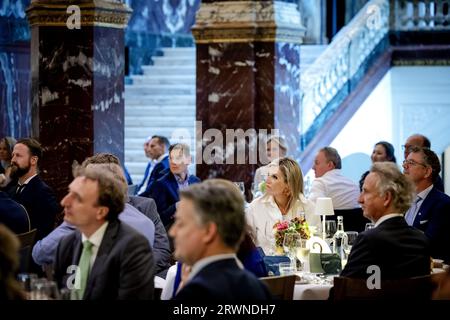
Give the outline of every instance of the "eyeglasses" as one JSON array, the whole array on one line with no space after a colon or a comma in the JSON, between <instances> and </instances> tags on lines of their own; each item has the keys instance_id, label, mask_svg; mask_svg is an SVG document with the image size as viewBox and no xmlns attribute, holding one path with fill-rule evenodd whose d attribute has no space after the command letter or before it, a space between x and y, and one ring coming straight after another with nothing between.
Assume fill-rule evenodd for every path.
<instances>
[{"instance_id":1,"label":"eyeglasses","mask_svg":"<svg viewBox=\"0 0 450 320\"><path fill-rule=\"evenodd\" d=\"M409 151L415 146L409 145L401 145L402 150L405 151L405 150Z\"/></svg>"},{"instance_id":2,"label":"eyeglasses","mask_svg":"<svg viewBox=\"0 0 450 320\"><path fill-rule=\"evenodd\" d=\"M420 165L424 167L427 167L427 165L422 163L417 162L413 160L404 160L403 163L403 165L413 166Z\"/></svg>"}]
</instances>

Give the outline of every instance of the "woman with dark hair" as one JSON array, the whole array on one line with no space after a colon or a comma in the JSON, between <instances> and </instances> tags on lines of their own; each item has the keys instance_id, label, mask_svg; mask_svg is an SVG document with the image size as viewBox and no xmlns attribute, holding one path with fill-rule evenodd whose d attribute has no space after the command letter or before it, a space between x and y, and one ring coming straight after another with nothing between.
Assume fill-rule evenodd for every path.
<instances>
[{"instance_id":1,"label":"woman with dark hair","mask_svg":"<svg viewBox=\"0 0 450 320\"><path fill-rule=\"evenodd\" d=\"M0 187L4 187L8 184L10 180L9 176L10 176L12 154L13 148L16 142L15 138L9 137L5 137L0 140Z\"/></svg>"},{"instance_id":2,"label":"woman with dark hair","mask_svg":"<svg viewBox=\"0 0 450 320\"><path fill-rule=\"evenodd\" d=\"M7 300L24 300L26 295L22 291L19 284L15 278L15 273L19 266L19 250L20 246L18 238L4 225L0 224L0 301Z\"/></svg>"},{"instance_id":3,"label":"woman with dark hair","mask_svg":"<svg viewBox=\"0 0 450 320\"><path fill-rule=\"evenodd\" d=\"M372 163L379 162L383 162L385 161L392 162L396 163L395 152L394 148L392 144L386 141L378 141L374 146L373 153L372 151L371 159ZM362 187L365 179L369 172L370 171L366 171L361 177L360 181L359 182L360 189L362 192Z\"/></svg>"}]
</instances>

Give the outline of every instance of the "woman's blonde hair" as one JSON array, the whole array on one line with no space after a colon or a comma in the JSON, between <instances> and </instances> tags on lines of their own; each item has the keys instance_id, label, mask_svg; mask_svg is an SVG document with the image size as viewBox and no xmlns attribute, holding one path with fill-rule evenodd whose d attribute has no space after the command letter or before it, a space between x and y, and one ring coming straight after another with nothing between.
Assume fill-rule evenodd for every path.
<instances>
[{"instance_id":1,"label":"woman's blonde hair","mask_svg":"<svg viewBox=\"0 0 450 320\"><path fill-rule=\"evenodd\" d=\"M277 165L279 168L285 183L287 184L291 194L291 197L288 204L288 211L292 209L297 200L300 200L300 194L303 194L304 189L303 174L300 167L296 161L291 158L287 157L283 157L273 162L273 165Z\"/></svg>"}]
</instances>

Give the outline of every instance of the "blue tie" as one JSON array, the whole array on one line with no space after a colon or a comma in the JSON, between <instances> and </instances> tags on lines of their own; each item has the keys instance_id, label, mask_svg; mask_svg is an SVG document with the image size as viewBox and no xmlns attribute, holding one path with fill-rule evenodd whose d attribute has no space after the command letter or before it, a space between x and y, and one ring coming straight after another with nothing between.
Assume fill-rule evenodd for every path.
<instances>
[{"instance_id":1,"label":"blue tie","mask_svg":"<svg viewBox=\"0 0 450 320\"><path fill-rule=\"evenodd\" d=\"M408 225L413 226L415 218L417 214L418 208L419 210L418 203L423 199L419 196L418 195L410 208L407 212L405 216L406 221Z\"/></svg>"}]
</instances>

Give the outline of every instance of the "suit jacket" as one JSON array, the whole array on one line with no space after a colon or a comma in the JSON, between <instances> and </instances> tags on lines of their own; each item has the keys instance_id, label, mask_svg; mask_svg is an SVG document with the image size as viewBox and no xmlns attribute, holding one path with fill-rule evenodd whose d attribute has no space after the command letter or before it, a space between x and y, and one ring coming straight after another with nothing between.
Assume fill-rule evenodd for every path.
<instances>
[{"instance_id":1,"label":"suit jacket","mask_svg":"<svg viewBox=\"0 0 450 320\"><path fill-rule=\"evenodd\" d=\"M153 221L155 228L155 236L154 240L153 251L156 267L155 273L156 275L164 270L167 270L170 266L171 251L170 249L168 236L163 224L157 211L156 203L153 199L149 198L142 197L136 196L130 196L128 202L131 205L137 209Z\"/></svg>"},{"instance_id":2,"label":"suit jacket","mask_svg":"<svg viewBox=\"0 0 450 320\"><path fill-rule=\"evenodd\" d=\"M152 299L154 288L154 261L151 248L147 239L132 228L118 221L110 221L98 251L94 264L91 269L84 294L83 300ZM76 231L62 239L58 245L55 262L55 278L60 287L67 287L67 283L73 283L75 273L67 273L68 267L72 265L78 265L82 250L81 233Z\"/></svg>"},{"instance_id":3,"label":"suit jacket","mask_svg":"<svg viewBox=\"0 0 450 320\"><path fill-rule=\"evenodd\" d=\"M155 200L157 207L159 213L162 221L167 231L172 224L174 220L174 216L176 209L176 204L179 200L179 187L174 175L169 171L168 173L151 185L149 192L149 196ZM200 180L197 176L190 175L188 178L188 183L189 185L200 182Z\"/></svg>"},{"instance_id":4,"label":"suit jacket","mask_svg":"<svg viewBox=\"0 0 450 320\"><path fill-rule=\"evenodd\" d=\"M148 197L150 197L150 189L152 185L166 173L165 171L169 169L169 157L167 154L161 161L156 164L150 175L150 177L148 181L146 189L143 193L139 194L139 196Z\"/></svg>"},{"instance_id":5,"label":"suit jacket","mask_svg":"<svg viewBox=\"0 0 450 320\"><path fill-rule=\"evenodd\" d=\"M422 203L420 207L413 223L413 226L423 231L430 241L431 251L431 256L434 258L440 258L447 262L450 262L450 251L449 247L450 243L450 197L439 190L434 186Z\"/></svg>"},{"instance_id":6,"label":"suit jacket","mask_svg":"<svg viewBox=\"0 0 450 320\"><path fill-rule=\"evenodd\" d=\"M55 218L58 213L62 212L62 209L59 204L54 193L51 189L39 176L34 176L23 189L21 193L17 194L16 195L17 183L13 184L9 189L8 192L12 199L23 205L29 214L32 229L37 228L36 240L40 240L51 232L54 228Z\"/></svg>"},{"instance_id":7,"label":"suit jacket","mask_svg":"<svg viewBox=\"0 0 450 320\"><path fill-rule=\"evenodd\" d=\"M367 268L372 265L380 266L381 279L393 279L408 278L416 276L421 276L430 274L430 254L429 241L422 232L408 225L403 217L394 217L383 222L375 228L363 232L359 234L353 246L346 265L344 269L341 273L341 276L357 278L367 278L373 273L367 273Z\"/></svg>"},{"instance_id":8,"label":"suit jacket","mask_svg":"<svg viewBox=\"0 0 450 320\"><path fill-rule=\"evenodd\" d=\"M234 258L216 261L209 264L202 269L191 279L187 283L176 295L174 300L183 301L201 302L208 301L238 301L236 302L259 300L271 300L272 298L266 286L261 282L254 275L247 271L239 268Z\"/></svg>"},{"instance_id":9,"label":"suit jacket","mask_svg":"<svg viewBox=\"0 0 450 320\"><path fill-rule=\"evenodd\" d=\"M4 192L0 190L0 223L5 225L13 232L17 234L24 233L30 231L31 224L29 219L28 214L24 207L13 200Z\"/></svg>"}]
</instances>

